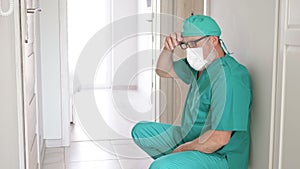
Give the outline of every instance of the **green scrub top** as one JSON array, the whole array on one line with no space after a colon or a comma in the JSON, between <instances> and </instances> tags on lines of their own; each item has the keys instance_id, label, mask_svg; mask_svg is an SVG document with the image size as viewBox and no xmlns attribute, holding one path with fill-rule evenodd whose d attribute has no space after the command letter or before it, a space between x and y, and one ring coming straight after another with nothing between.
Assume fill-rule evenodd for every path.
<instances>
[{"instance_id":1,"label":"green scrub top","mask_svg":"<svg viewBox=\"0 0 300 169\"><path fill-rule=\"evenodd\" d=\"M215 153L226 157L230 169L248 169L248 161L250 141L250 113L252 98L251 83L248 71L244 66L238 63L235 59L228 55L217 59L205 69L199 79L197 77L198 71L194 70L188 63L186 59L182 59L174 62L174 69L179 78L185 83L190 85L183 112L181 126L181 132L184 142L187 142L195 139L208 130L215 130L232 131L232 135L229 143L213 153Z\"/></svg>"}]
</instances>

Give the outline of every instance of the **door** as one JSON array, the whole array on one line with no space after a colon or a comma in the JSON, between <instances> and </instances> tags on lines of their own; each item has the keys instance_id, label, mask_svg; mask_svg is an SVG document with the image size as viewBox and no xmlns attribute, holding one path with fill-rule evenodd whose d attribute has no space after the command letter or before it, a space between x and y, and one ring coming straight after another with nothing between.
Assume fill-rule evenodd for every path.
<instances>
[{"instance_id":1,"label":"door","mask_svg":"<svg viewBox=\"0 0 300 169\"><path fill-rule=\"evenodd\" d=\"M26 168L31 169L35 169L39 168L39 140L42 138L39 138L38 117L38 112L37 108L38 100L37 86L36 65L37 56L36 43L36 27L37 15L39 11L38 5L37 1L33 0L26 0L21 4L22 10L21 18L22 30L22 55L23 77L23 96L24 112L25 146Z\"/></svg>"},{"instance_id":2,"label":"door","mask_svg":"<svg viewBox=\"0 0 300 169\"><path fill-rule=\"evenodd\" d=\"M274 168L283 169L294 169L299 168L300 164L298 152L300 151L300 137L299 133L300 129L299 121L300 117L299 110L300 82L299 66L300 60L300 13L299 9L300 5L300 0L281 0L280 3L279 36L278 48L277 71L276 115L275 128L275 145Z\"/></svg>"}]
</instances>

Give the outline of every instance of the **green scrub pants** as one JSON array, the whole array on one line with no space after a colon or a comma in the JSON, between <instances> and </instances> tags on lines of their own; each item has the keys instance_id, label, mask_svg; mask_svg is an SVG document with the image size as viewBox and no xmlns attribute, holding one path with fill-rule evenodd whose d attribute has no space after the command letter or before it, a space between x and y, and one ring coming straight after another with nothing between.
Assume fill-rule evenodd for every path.
<instances>
[{"instance_id":1,"label":"green scrub pants","mask_svg":"<svg viewBox=\"0 0 300 169\"><path fill-rule=\"evenodd\" d=\"M228 164L226 159L222 156L214 153L212 154L208 154L202 153L198 151L188 151L175 153L171 153L175 148L184 143L182 139L180 126L174 126L167 124L158 123L152 122L140 122L136 124L132 130L132 136L135 143L154 159L156 160L151 164L150 169L228 169Z\"/></svg>"}]
</instances>

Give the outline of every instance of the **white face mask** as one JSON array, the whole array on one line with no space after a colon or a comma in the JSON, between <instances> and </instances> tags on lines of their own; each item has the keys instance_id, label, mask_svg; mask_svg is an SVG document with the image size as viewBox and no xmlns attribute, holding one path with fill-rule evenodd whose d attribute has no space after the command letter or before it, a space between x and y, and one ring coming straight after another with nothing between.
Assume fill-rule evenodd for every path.
<instances>
[{"instance_id":1,"label":"white face mask","mask_svg":"<svg viewBox=\"0 0 300 169\"><path fill-rule=\"evenodd\" d=\"M186 49L187 53L187 60L191 67L196 70L199 71L201 71L210 64L214 61L217 55L216 51L213 49L212 48L209 54L206 59L204 59L203 48L201 47L199 48L188 48Z\"/></svg>"},{"instance_id":2,"label":"white face mask","mask_svg":"<svg viewBox=\"0 0 300 169\"><path fill-rule=\"evenodd\" d=\"M186 49L187 55L187 60L191 67L198 71L200 71L204 69L206 64L208 63L207 60L204 59L203 52L203 48L201 47L199 48L188 48Z\"/></svg>"}]
</instances>

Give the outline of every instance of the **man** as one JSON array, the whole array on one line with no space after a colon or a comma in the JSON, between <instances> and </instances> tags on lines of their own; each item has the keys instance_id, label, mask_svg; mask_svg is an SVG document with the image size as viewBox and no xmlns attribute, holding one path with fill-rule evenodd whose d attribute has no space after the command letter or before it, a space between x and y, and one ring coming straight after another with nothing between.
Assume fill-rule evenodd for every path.
<instances>
[{"instance_id":1,"label":"man","mask_svg":"<svg viewBox=\"0 0 300 169\"><path fill-rule=\"evenodd\" d=\"M230 56L222 40L220 39L221 31L216 22L211 17L200 15L193 15L186 19L183 24L183 29L182 33L173 33L165 39L164 48L158 60L156 71L159 76L170 78L179 78L190 85L183 112L181 126L150 122L140 122L132 129L132 136L137 145L156 160L150 166L151 169L239 169L248 169L248 160L250 139L249 122L252 96L251 95L251 83L247 69ZM178 46L187 51L187 58L182 59L177 61L173 61L174 49Z\"/></svg>"}]
</instances>

